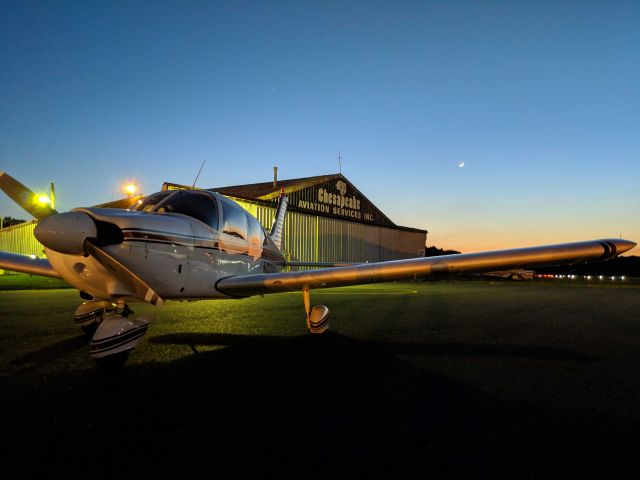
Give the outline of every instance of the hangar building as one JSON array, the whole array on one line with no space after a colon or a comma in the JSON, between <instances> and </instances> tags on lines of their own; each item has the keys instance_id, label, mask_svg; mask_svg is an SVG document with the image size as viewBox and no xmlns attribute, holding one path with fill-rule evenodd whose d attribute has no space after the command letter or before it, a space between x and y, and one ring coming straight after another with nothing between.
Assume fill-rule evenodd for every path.
<instances>
[{"instance_id":1,"label":"hangar building","mask_svg":"<svg viewBox=\"0 0 640 480\"><path fill-rule=\"evenodd\" d=\"M290 261L307 262L371 262L424 256L427 231L397 225L369 200L342 174L334 174L278 181L274 168L274 182L221 187L211 189L236 201L257 218L267 230L272 226L279 194L283 189L289 200L283 239L283 251Z\"/></svg>"}]
</instances>

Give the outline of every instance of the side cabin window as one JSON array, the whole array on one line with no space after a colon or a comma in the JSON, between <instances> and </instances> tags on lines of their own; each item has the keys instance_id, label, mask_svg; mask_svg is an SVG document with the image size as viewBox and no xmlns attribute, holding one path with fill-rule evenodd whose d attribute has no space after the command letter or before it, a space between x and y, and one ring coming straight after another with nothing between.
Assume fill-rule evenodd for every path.
<instances>
[{"instance_id":1,"label":"side cabin window","mask_svg":"<svg viewBox=\"0 0 640 480\"><path fill-rule=\"evenodd\" d=\"M247 240L248 238L248 225L246 211L236 203L224 197L219 197L222 204L223 216L223 223L222 232L240 239Z\"/></svg>"},{"instance_id":2,"label":"side cabin window","mask_svg":"<svg viewBox=\"0 0 640 480\"><path fill-rule=\"evenodd\" d=\"M255 218L247 212L248 234L248 239L250 244L253 245L261 246L265 240L265 236L263 228Z\"/></svg>"},{"instance_id":3,"label":"side cabin window","mask_svg":"<svg viewBox=\"0 0 640 480\"><path fill-rule=\"evenodd\" d=\"M215 200L209 195L203 192L202 193L189 191L177 191L172 195L158 205L157 212L162 212L183 214L197 219L217 230L219 227L219 223L217 207Z\"/></svg>"}]
</instances>

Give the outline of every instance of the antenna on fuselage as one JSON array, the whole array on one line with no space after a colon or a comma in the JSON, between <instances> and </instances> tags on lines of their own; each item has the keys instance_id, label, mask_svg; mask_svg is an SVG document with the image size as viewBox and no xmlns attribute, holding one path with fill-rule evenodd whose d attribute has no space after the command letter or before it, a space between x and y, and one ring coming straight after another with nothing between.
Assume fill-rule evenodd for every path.
<instances>
[{"instance_id":1,"label":"antenna on fuselage","mask_svg":"<svg viewBox=\"0 0 640 480\"><path fill-rule=\"evenodd\" d=\"M193 183L192 188L195 188L195 185L199 177L204 165L206 161L206 159L204 159L199 170Z\"/></svg>"}]
</instances>

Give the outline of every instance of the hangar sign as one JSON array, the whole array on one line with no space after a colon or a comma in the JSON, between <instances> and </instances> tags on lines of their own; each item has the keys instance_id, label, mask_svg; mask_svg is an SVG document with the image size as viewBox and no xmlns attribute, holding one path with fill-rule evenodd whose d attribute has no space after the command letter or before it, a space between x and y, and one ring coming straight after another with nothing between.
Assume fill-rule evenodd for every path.
<instances>
[{"instance_id":1,"label":"hangar sign","mask_svg":"<svg viewBox=\"0 0 640 480\"><path fill-rule=\"evenodd\" d=\"M290 208L301 211L307 211L327 215L333 217L340 217L365 223L388 225L392 223L354 187L343 180L339 179L327 182L290 194Z\"/></svg>"}]
</instances>

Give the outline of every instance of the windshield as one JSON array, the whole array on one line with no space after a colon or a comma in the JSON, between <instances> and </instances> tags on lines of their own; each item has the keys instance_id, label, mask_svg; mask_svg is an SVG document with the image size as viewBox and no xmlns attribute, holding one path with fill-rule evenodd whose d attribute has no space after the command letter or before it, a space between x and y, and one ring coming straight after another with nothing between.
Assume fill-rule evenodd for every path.
<instances>
[{"instance_id":1,"label":"windshield","mask_svg":"<svg viewBox=\"0 0 640 480\"><path fill-rule=\"evenodd\" d=\"M206 193L180 190L174 191L161 192L148 196L137 203L131 210L159 213L176 213L186 215L198 219L213 228L218 229L218 219L217 204L213 197Z\"/></svg>"},{"instance_id":2,"label":"windshield","mask_svg":"<svg viewBox=\"0 0 640 480\"><path fill-rule=\"evenodd\" d=\"M143 198L130 207L130 210L141 211L147 212L152 210L155 206L161 202L171 194L175 193L175 189L174 191L164 191L153 194Z\"/></svg>"}]
</instances>

